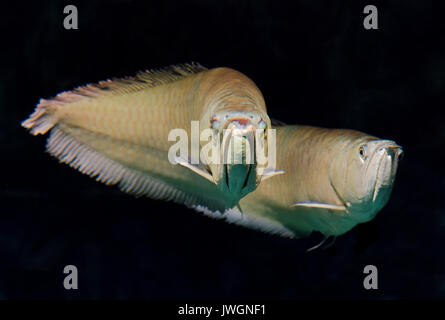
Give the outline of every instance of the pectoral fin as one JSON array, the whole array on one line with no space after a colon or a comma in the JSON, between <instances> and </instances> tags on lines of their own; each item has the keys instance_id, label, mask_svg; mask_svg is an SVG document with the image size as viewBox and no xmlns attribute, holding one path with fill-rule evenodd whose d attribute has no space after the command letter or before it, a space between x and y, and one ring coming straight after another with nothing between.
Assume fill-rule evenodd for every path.
<instances>
[{"instance_id":1,"label":"pectoral fin","mask_svg":"<svg viewBox=\"0 0 445 320\"><path fill-rule=\"evenodd\" d=\"M275 170L270 168L266 168L263 172L262 174L261 181L263 181L277 175L285 173L284 172L284 170Z\"/></svg>"},{"instance_id":2,"label":"pectoral fin","mask_svg":"<svg viewBox=\"0 0 445 320\"><path fill-rule=\"evenodd\" d=\"M298 207L296 206L302 207L313 208L317 208L333 210L340 211L346 211L347 209L345 206L322 203L312 202L304 202L300 203L296 203L291 206L294 207Z\"/></svg>"},{"instance_id":3,"label":"pectoral fin","mask_svg":"<svg viewBox=\"0 0 445 320\"><path fill-rule=\"evenodd\" d=\"M189 169L199 175L203 177L211 182L216 184L216 182L214 180L212 175L207 171L205 167L191 164L190 162L185 159L181 157L176 157L176 159L175 159L177 163Z\"/></svg>"}]
</instances>

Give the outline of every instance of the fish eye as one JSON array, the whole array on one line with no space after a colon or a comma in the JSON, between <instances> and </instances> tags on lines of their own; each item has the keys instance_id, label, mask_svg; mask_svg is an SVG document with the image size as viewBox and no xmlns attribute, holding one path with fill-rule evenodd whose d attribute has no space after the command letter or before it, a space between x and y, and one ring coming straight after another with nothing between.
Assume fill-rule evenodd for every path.
<instances>
[{"instance_id":1,"label":"fish eye","mask_svg":"<svg viewBox=\"0 0 445 320\"><path fill-rule=\"evenodd\" d=\"M359 149L359 154L362 161L365 161L367 157L367 145L362 145Z\"/></svg>"},{"instance_id":2,"label":"fish eye","mask_svg":"<svg viewBox=\"0 0 445 320\"><path fill-rule=\"evenodd\" d=\"M266 129L266 125L267 126L265 122L262 120L260 120L258 124L258 128L261 129Z\"/></svg>"},{"instance_id":3,"label":"fish eye","mask_svg":"<svg viewBox=\"0 0 445 320\"><path fill-rule=\"evenodd\" d=\"M211 121L211 128L214 129L219 129L220 125L220 121L219 123L218 119L214 118Z\"/></svg>"},{"instance_id":4,"label":"fish eye","mask_svg":"<svg viewBox=\"0 0 445 320\"><path fill-rule=\"evenodd\" d=\"M404 157L404 151L400 151L397 157L398 162L399 161L403 159Z\"/></svg>"}]
</instances>

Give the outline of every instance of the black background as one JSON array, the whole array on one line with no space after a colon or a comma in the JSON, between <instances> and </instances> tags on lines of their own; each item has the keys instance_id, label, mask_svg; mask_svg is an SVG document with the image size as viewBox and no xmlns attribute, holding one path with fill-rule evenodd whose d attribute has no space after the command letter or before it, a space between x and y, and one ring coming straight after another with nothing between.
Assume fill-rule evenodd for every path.
<instances>
[{"instance_id":1,"label":"black background","mask_svg":"<svg viewBox=\"0 0 445 320\"><path fill-rule=\"evenodd\" d=\"M318 0L270 1L252 0L208 1L115 1L60 1L10 2L2 6L0 25L1 54L0 68L0 298L19 299L212 299L441 299L445 298L444 211L445 182L443 169L445 128L442 109L445 74L445 35L444 6L438 1L322 1ZM32 137L20 124L32 111L40 98L47 98L80 85L109 78L134 75L136 71L195 61L210 68L224 66L239 70L254 80L264 95L270 116L289 123L360 130L379 137L393 139L405 148L405 158L401 161L392 199L373 221L359 226L338 239L333 247L308 253L304 250L320 241L319 233L302 240L288 240L209 219L179 205L130 196L96 182L52 158L44 152L45 137ZM63 267L69 264L77 265L79 272L79 291L63 289ZM369 264L377 265L379 272L379 289L368 291L363 288L363 268ZM363 9L366 4L375 4L379 11L379 30L363 29ZM64 30L63 7L75 3L79 12L79 30Z\"/></svg>"}]
</instances>

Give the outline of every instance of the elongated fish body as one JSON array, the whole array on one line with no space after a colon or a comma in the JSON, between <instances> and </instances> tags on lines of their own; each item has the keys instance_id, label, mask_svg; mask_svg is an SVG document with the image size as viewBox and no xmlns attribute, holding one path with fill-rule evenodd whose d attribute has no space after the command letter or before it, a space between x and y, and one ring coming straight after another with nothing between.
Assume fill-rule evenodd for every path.
<instances>
[{"instance_id":1,"label":"elongated fish body","mask_svg":"<svg viewBox=\"0 0 445 320\"><path fill-rule=\"evenodd\" d=\"M356 225L373 219L388 201L397 171L397 162L403 151L394 141L383 140L353 130L325 129L306 126L277 126L277 165L284 170L285 174L263 182L254 193L248 195L240 203L243 213L231 209L226 212L232 221L242 219L242 215L252 215L258 220L262 219L262 227L257 228L291 237L304 237L317 230L327 237L344 234ZM210 211L200 206L201 211L214 216Z\"/></svg>"},{"instance_id":2,"label":"elongated fish body","mask_svg":"<svg viewBox=\"0 0 445 320\"><path fill-rule=\"evenodd\" d=\"M398 159L402 153L401 147L392 141L379 139L357 131L329 129L301 126L276 126L277 166L286 173L264 181L253 168L234 165L195 166L187 159L179 165L168 160L168 137L171 130L179 128L189 132L192 120L198 120L202 126L218 132L222 157L244 158L243 151L232 147L233 138L240 138L242 146L252 138L252 129L271 128L261 94L251 81L236 71L224 68L208 70L198 65L185 65L158 72L142 72L137 77L103 82L60 94L52 100L42 100L33 114L22 124L34 134L43 134L51 130L46 149L61 161L107 184L118 184L123 191L156 199L169 200L191 207L210 216L256 229L289 237L304 237L317 230L326 236L341 235L360 223L372 220L388 201L396 174ZM255 189L261 180L256 190L245 195L241 186L253 184ZM231 208L240 200L238 208Z\"/></svg>"},{"instance_id":3,"label":"elongated fish body","mask_svg":"<svg viewBox=\"0 0 445 320\"><path fill-rule=\"evenodd\" d=\"M189 189L191 182L199 181L195 194L208 190L214 191L208 198L221 207L233 207L247 193L253 191L262 179L256 170L243 170L231 174L223 164L190 164L190 156L185 159L175 159L184 167L171 171L172 166L165 164L170 146L169 133L175 129L184 129L190 138L192 121L199 121L199 134L206 129L214 130L219 140L226 140L221 152L223 157L234 134L225 134L223 130L230 126L237 126L241 137L247 134L242 129L258 129L271 128L262 94L249 78L234 70L226 68L206 69L197 63L170 67L163 70L141 72L135 77L104 81L62 93L50 100L41 100L34 113L21 124L35 135L52 131L47 146L48 151L62 161L109 184L118 183L124 191L183 202L167 186L176 185L176 194ZM247 188L230 188L231 179L250 183ZM191 152L193 141L187 144L189 156ZM208 188L212 183L217 185L218 189ZM230 177L222 179L223 174L228 172ZM205 177L206 181L197 176Z\"/></svg>"}]
</instances>

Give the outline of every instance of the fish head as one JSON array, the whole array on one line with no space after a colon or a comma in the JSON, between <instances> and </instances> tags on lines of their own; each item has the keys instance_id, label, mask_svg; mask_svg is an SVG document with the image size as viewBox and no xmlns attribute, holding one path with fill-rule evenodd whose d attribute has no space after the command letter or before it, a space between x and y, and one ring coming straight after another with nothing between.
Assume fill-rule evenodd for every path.
<instances>
[{"instance_id":1,"label":"fish head","mask_svg":"<svg viewBox=\"0 0 445 320\"><path fill-rule=\"evenodd\" d=\"M364 222L373 219L378 212L385 206L389 199L395 179L397 170L398 162L404 154L402 148L393 141L389 140L383 140L368 136L366 136L347 142L333 160L329 172L331 184L338 197L348 209L348 211L356 213L358 219Z\"/></svg>"},{"instance_id":2,"label":"fish head","mask_svg":"<svg viewBox=\"0 0 445 320\"><path fill-rule=\"evenodd\" d=\"M257 188L262 179L273 176L275 172L271 169L274 165L265 164L270 158L267 150L269 146L270 137L271 122L268 116L263 95L253 81L238 71L228 68L216 68L204 75L208 81L202 80L198 89L203 100L199 105L203 106L202 110L205 110L200 118L200 126L201 130L211 129L213 143L218 146L212 149L212 161L207 161L210 174L214 183L223 191L223 195L233 200L228 202L237 204L240 199ZM213 149L218 149L218 154L215 158Z\"/></svg>"}]
</instances>

